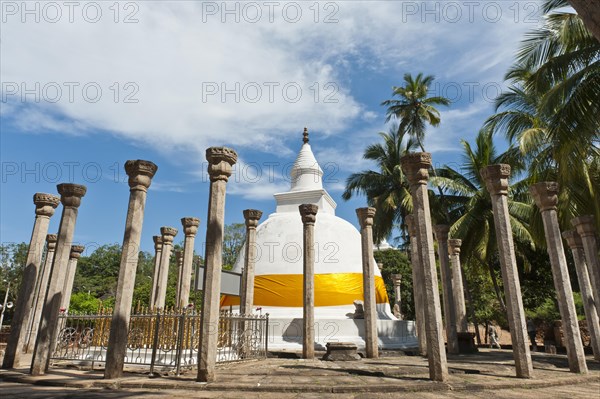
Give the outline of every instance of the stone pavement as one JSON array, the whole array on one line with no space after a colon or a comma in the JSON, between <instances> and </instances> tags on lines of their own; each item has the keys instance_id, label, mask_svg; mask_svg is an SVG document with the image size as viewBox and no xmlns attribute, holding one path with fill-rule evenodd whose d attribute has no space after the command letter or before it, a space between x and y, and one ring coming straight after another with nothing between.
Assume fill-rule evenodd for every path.
<instances>
[{"instance_id":1,"label":"stone pavement","mask_svg":"<svg viewBox=\"0 0 600 399\"><path fill-rule=\"evenodd\" d=\"M449 355L448 360L450 377L447 383L436 383L428 379L429 375L426 358L385 353L381 358L346 362L328 362L317 360L287 359L272 358L264 360L218 365L216 372L216 381L206 384L195 382L195 371L189 371L178 377L167 375L157 378L149 378L143 374L127 372L123 378L111 381L102 379L103 371L72 368L51 368L50 373L44 376L33 377L20 370L0 370L0 395L2 399L26 397L32 399L51 397L120 398L149 398L168 395L169 399L181 397L222 398L242 397L246 398L341 397L359 398L388 397L432 398L437 397L525 398L532 397L575 398L600 398L600 363L587 356L590 373L583 375L568 372L567 356L533 352L534 379L521 379L514 377L514 363L512 353L507 350L480 349L480 353L472 355Z\"/></svg>"}]
</instances>

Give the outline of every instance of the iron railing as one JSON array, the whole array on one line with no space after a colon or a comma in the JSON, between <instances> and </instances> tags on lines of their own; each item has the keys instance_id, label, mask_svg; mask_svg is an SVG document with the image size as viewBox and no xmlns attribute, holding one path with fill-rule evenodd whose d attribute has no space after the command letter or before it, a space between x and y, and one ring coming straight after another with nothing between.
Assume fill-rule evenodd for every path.
<instances>
[{"instance_id":1,"label":"iron railing","mask_svg":"<svg viewBox=\"0 0 600 399\"><path fill-rule=\"evenodd\" d=\"M197 364L200 335L201 315L192 308L183 310L163 310L155 312L144 312L131 315L125 360L125 364L145 366L149 366L151 375L158 369L175 371L178 375L182 368L195 368ZM60 314L58 334L51 356L52 363L68 362L91 363L92 367L105 362L112 316L111 311L104 311L96 314ZM219 320L217 356L217 362L227 362L266 357L268 346L268 314L264 316L254 315L239 315L228 312L221 312Z\"/></svg>"}]
</instances>

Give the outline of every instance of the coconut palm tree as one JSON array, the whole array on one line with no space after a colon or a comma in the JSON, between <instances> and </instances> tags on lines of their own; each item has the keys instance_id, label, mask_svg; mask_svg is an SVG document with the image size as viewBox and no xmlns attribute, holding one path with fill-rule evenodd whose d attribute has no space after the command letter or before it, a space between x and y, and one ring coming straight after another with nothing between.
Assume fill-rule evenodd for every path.
<instances>
[{"instance_id":1,"label":"coconut palm tree","mask_svg":"<svg viewBox=\"0 0 600 399\"><path fill-rule=\"evenodd\" d=\"M499 155L494 145L492 132L483 128L477 135L474 148L466 141L461 141L464 149L461 171L448 166L438 168L438 177L431 177L432 183L442 188L452 205L449 209L449 216L451 220L450 237L463 239L461 254L465 261L488 267L499 301L505 309L496 276L499 265L491 199L479 171L484 167L493 164L508 163L517 174L522 168L519 155L513 148ZM529 222L532 210L532 204L527 191L528 181L512 181L509 197L509 215L517 254L524 252L525 248L531 248L532 237L529 231ZM526 258L522 257L526 263Z\"/></svg>"},{"instance_id":2,"label":"coconut palm tree","mask_svg":"<svg viewBox=\"0 0 600 399\"><path fill-rule=\"evenodd\" d=\"M363 158L375 162L378 170L367 170L350 175L346 182L346 188L341 198L348 201L353 195L361 193L367 197L368 205L376 208L377 212L374 219L373 233L375 242L379 242L390 235L395 226L400 226L405 232L404 223L404 217L412 211L412 201L409 186L400 166L400 159L403 155L416 147L416 143L393 124L388 133L380 132L379 134L384 142L370 145L364 151Z\"/></svg>"},{"instance_id":3,"label":"coconut palm tree","mask_svg":"<svg viewBox=\"0 0 600 399\"><path fill-rule=\"evenodd\" d=\"M414 78L410 73L406 73L403 78L405 86L393 87L392 97L399 97L399 99L392 99L382 102L381 105L387 106L387 117L386 122L395 117L399 121L398 132L403 132L415 138L422 151L425 152L423 141L424 141L426 126L428 124L434 127L438 126L440 122L440 112L434 107L437 105L443 105L448 106L450 103L450 99L440 96L427 97L430 86L434 79L431 75L424 76L421 72Z\"/></svg>"},{"instance_id":4,"label":"coconut palm tree","mask_svg":"<svg viewBox=\"0 0 600 399\"><path fill-rule=\"evenodd\" d=\"M488 119L486 126L494 131L504 133L509 140L516 143L528 165L528 171L532 182L547 180L557 181L561 187L559 206L559 216L562 226L567 227L574 216L585 214L600 214L600 204L598 200L599 184L594 178L598 165L600 135L600 122L597 117L600 112L600 44L587 30L577 15L569 12L553 12L548 15L544 26L529 33L518 54L516 63L505 76L510 82L509 89L496 100L497 113ZM548 0L545 5L549 12L553 6L567 5L565 1ZM532 221L532 230L541 233L541 222ZM534 234L538 239L543 234Z\"/></svg>"}]
</instances>

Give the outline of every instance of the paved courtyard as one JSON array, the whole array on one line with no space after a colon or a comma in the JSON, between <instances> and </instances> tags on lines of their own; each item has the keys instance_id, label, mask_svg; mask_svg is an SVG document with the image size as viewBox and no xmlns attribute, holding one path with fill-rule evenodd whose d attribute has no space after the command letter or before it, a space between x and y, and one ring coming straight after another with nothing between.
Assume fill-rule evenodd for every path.
<instances>
[{"instance_id":1,"label":"paved courtyard","mask_svg":"<svg viewBox=\"0 0 600 399\"><path fill-rule=\"evenodd\" d=\"M519 379L514 376L512 353L506 350L480 349L480 354L448 356L450 377L447 383L435 383L428 380L427 360L414 356L399 356L394 353L385 353L380 359L345 362L331 362L273 358L264 360L219 365L217 372L217 381L207 384L194 382L194 372L190 371L180 376L164 375L158 378L150 378L144 374L128 372L124 378L114 381L102 380L102 371L73 368L53 368L47 376L31 377L22 370L0 371L2 398L113 398L156 398L167 395L169 399L189 397L206 398L296 398L326 398L333 397L356 398L383 398L400 397L423 398L447 397L506 398L534 398L541 397L564 398L600 398L600 364L588 356L589 373L585 375L569 373L565 356L533 353L534 379Z\"/></svg>"}]
</instances>

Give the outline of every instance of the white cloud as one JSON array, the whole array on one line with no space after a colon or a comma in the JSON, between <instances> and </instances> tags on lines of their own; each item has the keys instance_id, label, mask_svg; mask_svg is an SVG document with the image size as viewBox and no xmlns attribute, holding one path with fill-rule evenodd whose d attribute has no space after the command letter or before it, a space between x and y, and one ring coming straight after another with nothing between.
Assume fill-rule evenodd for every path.
<instances>
[{"instance_id":1,"label":"white cloud","mask_svg":"<svg viewBox=\"0 0 600 399\"><path fill-rule=\"evenodd\" d=\"M365 109L346 72L353 67L396 75L403 71L430 70L449 78L481 79L503 62L514 46L503 43L525 27L516 23L489 23L476 14L472 23L464 18L456 24L448 23L448 15L440 13L440 22L418 10L416 14L406 4L424 7L423 2L318 2L318 16L313 3L302 3L302 15L297 23L288 22L296 17L295 8L279 2L272 15L274 22L269 22L269 10L261 5L262 18L256 23L246 22L256 16L253 10L238 2L131 2L135 7L126 9L122 2L117 24L112 3L102 3L102 17L98 23L86 23L81 9L75 9L73 23L68 22L67 9L58 23L47 23L48 15L41 15L41 23L21 22L22 14L6 15L2 30L2 69L3 94L7 96L7 83L17 83L18 94L9 97L12 110L8 113L18 119L23 130L44 129L82 134L97 129L168 152L181 148L202 153L207 146L224 144L286 154L284 139L306 125L326 135L346 134L355 122L374 122L376 114ZM40 102L33 94L25 97L26 106L13 109L21 103L22 87L37 92ZM236 14L222 14L224 5L238 8L239 24L234 21ZM137 23L122 23L126 16L137 18ZM58 89L62 93L56 104L45 101L57 97ZM323 23L327 16L337 23ZM93 10L87 10L87 17L95 15ZM439 61L445 54L446 62Z\"/></svg>"}]
</instances>

